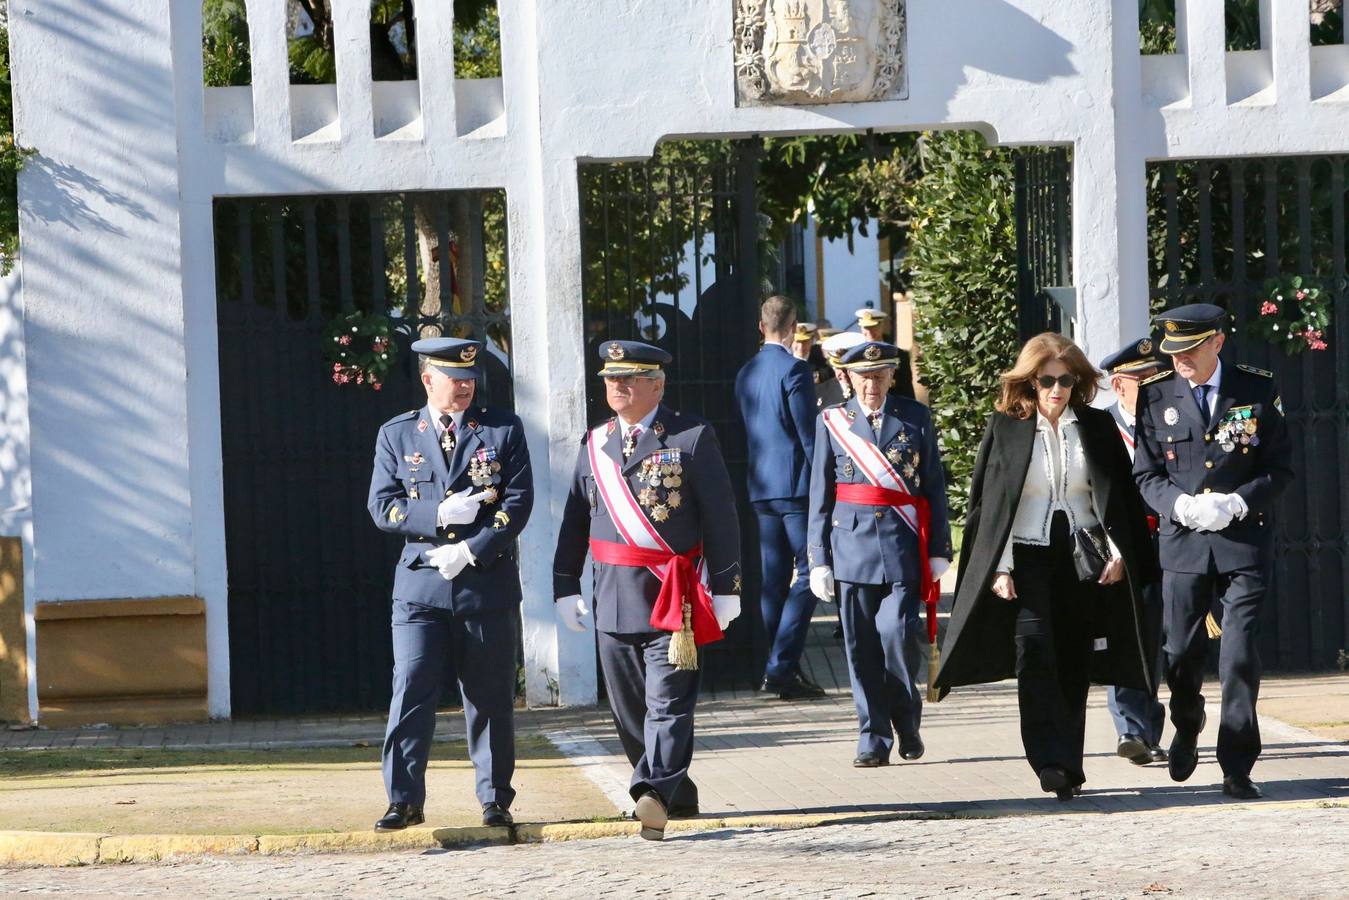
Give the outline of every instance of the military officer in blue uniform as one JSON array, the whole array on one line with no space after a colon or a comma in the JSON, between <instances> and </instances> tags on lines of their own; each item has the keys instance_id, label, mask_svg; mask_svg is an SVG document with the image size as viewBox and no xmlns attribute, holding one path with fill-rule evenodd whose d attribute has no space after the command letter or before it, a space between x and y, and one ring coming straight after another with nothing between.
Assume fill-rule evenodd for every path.
<instances>
[{"instance_id":1,"label":"military officer in blue uniform","mask_svg":"<svg viewBox=\"0 0 1349 900\"><path fill-rule=\"evenodd\" d=\"M1171 718L1176 733L1169 750L1169 773L1176 782L1188 780L1198 761L1197 740L1207 718L1202 690L1207 644L1205 617L1216 596L1222 602L1223 620L1219 665L1221 716L1216 748L1226 796L1252 800L1262 795L1249 776L1262 748L1256 714L1260 672L1256 638L1273 541L1273 518L1276 501L1292 479L1291 446L1277 388L1270 372L1222 361L1224 309L1210 304L1191 304L1158 317L1164 331L1160 350L1172 357L1175 372L1162 373L1141 384L1134 473L1145 502L1160 515L1160 560L1163 571L1164 631Z\"/></svg>"},{"instance_id":2,"label":"military officer in blue uniform","mask_svg":"<svg viewBox=\"0 0 1349 900\"><path fill-rule=\"evenodd\" d=\"M389 810L375 825L377 831L400 829L424 822L425 776L435 724L434 715L448 666L453 666L462 693L469 748L485 825L511 825L509 808L516 793L511 784L515 764L513 720L518 613L521 591L514 542L529 518L533 500L532 473L522 423L513 413L473 404L483 345L477 341L434 337L413 342L428 403L392 419L380 427L367 507L378 528L405 536L405 546L395 569L392 620L394 666L392 702L382 755Z\"/></svg>"},{"instance_id":3,"label":"military officer in blue uniform","mask_svg":"<svg viewBox=\"0 0 1349 900\"><path fill-rule=\"evenodd\" d=\"M643 838L661 840L668 817L698 814L698 791L688 776L693 750L693 718L699 683L696 655L682 656L676 645L682 636L656 621L663 604L682 578L702 580L706 588L695 590L685 583L684 626L713 639L740 613L740 533L731 482L713 429L705 420L673 411L661 404L669 353L645 343L615 340L600 344L607 403L616 415L583 437L560 528L554 563L554 592L559 616L570 629L584 632L588 610L581 596L581 576L588 551L594 562L594 616L602 671L617 731L633 770L630 787Z\"/></svg>"},{"instance_id":4,"label":"military officer in blue uniform","mask_svg":"<svg viewBox=\"0 0 1349 900\"><path fill-rule=\"evenodd\" d=\"M1162 608L1161 587L1158 582L1143 586L1143 638L1148 644L1148 658L1156 658L1157 664L1151 690L1114 686L1107 688L1107 704L1117 732L1117 755L1139 765L1167 762L1167 753L1160 745L1165 719L1165 709L1157 698L1157 688L1162 678L1165 661L1161 652ZM1109 379L1116 401L1108 408L1131 460L1135 457L1137 402L1140 382L1148 379L1170 365L1162 356L1151 338L1143 338L1129 343L1103 360L1100 366ZM1149 525L1156 551L1158 517L1149 509Z\"/></svg>"},{"instance_id":5,"label":"military officer in blue uniform","mask_svg":"<svg viewBox=\"0 0 1349 900\"><path fill-rule=\"evenodd\" d=\"M761 690L785 700L823 697L824 691L801 671L800 663L816 601L809 588L806 561L806 535L809 474L815 444L816 392L810 365L794 356L786 347L795 327L796 310L792 300L774 294L761 303L759 326L764 339L763 347L738 372L734 390L748 439L748 494L757 519L762 571L760 606L769 649Z\"/></svg>"},{"instance_id":6,"label":"military officer in blue uniform","mask_svg":"<svg viewBox=\"0 0 1349 900\"><path fill-rule=\"evenodd\" d=\"M871 340L846 351L839 363L848 373L855 396L846 403L825 409L818 420L811 483L808 549L812 590L822 599L838 596L844 628L844 640L860 731L855 767L889 765L897 731L902 759L916 760L925 752L920 730L922 700L916 684L923 638L919 617L921 596L949 567L952 550L944 479L933 421L927 408L915 400L888 393L900 352L892 345Z\"/></svg>"}]
</instances>

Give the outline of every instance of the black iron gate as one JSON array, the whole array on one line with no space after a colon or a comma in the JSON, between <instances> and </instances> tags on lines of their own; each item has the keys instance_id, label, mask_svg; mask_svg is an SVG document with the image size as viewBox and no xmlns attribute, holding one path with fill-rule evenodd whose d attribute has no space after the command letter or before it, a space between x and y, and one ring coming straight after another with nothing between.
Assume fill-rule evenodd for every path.
<instances>
[{"instance_id":1,"label":"black iron gate","mask_svg":"<svg viewBox=\"0 0 1349 900\"><path fill-rule=\"evenodd\" d=\"M1071 235L1071 153L1068 147L1034 147L1017 150L1015 156L1015 206L1017 267L1018 334L1022 342L1039 332L1063 330L1062 311L1052 295L1053 288L1067 288L1072 282Z\"/></svg>"},{"instance_id":2,"label":"black iron gate","mask_svg":"<svg viewBox=\"0 0 1349 900\"><path fill-rule=\"evenodd\" d=\"M1281 669L1331 669L1349 644L1349 348L1342 329L1349 312L1346 264L1346 156L1167 162L1148 167L1150 284L1154 309L1206 301L1226 307L1232 316L1225 357L1274 371L1292 434L1297 479L1283 498L1277 518L1273 588L1262 612L1261 651L1266 662ZM1334 298L1334 323L1327 333L1329 349L1290 357L1247 332L1247 323L1259 314L1265 280L1283 274L1315 278Z\"/></svg>"},{"instance_id":3,"label":"black iron gate","mask_svg":"<svg viewBox=\"0 0 1349 900\"><path fill-rule=\"evenodd\" d=\"M588 416L593 426L608 417L603 385L597 375L597 346L612 338L648 341L666 349L675 357L667 375L666 404L708 419L716 430L735 484L742 528L745 612L731 627L726 639L710 647L704 665L704 683L721 690L750 681L764 652L758 605L758 552L752 512L745 493L746 437L734 400L734 375L758 347L757 319L759 298L756 184L758 142L747 141L728 145L706 145L720 159L690 163L656 159L648 162L583 165L580 170L584 312L588 378L587 389Z\"/></svg>"},{"instance_id":4,"label":"black iron gate","mask_svg":"<svg viewBox=\"0 0 1349 900\"><path fill-rule=\"evenodd\" d=\"M489 339L493 351L482 395L509 404L509 333L504 275L504 198L494 192L220 199L215 204L216 269L232 707L236 715L378 710L389 701L391 663L389 609L393 570L402 539L377 531L365 510L375 435L382 421L426 402L407 346L411 337L445 333ZM329 318L352 309L398 318L401 359L379 390L335 384L321 345Z\"/></svg>"}]
</instances>

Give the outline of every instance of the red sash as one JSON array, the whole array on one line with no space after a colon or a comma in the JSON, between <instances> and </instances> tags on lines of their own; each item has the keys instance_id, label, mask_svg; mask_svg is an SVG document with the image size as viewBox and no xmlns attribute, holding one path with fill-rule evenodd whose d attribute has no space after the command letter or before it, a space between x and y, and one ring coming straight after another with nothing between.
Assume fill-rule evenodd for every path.
<instances>
[{"instance_id":1,"label":"red sash","mask_svg":"<svg viewBox=\"0 0 1349 900\"><path fill-rule=\"evenodd\" d=\"M724 635L716 620L707 592L703 589L696 570L696 562L702 555L702 543L681 554L590 538L590 553L595 561L610 565L643 568L665 566L665 572L649 622L655 630L678 633L683 627L683 602L689 602L692 610L691 621L695 643L701 645L720 640Z\"/></svg>"},{"instance_id":2,"label":"red sash","mask_svg":"<svg viewBox=\"0 0 1349 900\"><path fill-rule=\"evenodd\" d=\"M928 550L930 527L930 505L926 497L866 484L837 484L835 490L835 501L871 506L912 506L916 509L918 522L917 534L920 558L920 595L925 605L929 642L935 642L937 633L937 605L940 598L940 584L932 579Z\"/></svg>"}]
</instances>

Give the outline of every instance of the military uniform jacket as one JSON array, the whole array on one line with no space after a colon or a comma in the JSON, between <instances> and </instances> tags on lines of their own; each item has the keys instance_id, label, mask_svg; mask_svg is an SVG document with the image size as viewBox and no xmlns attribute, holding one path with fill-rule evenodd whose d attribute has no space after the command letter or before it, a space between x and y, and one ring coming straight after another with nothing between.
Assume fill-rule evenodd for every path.
<instances>
[{"instance_id":1,"label":"military uniform jacket","mask_svg":"<svg viewBox=\"0 0 1349 900\"><path fill-rule=\"evenodd\" d=\"M866 477L830 433L822 414L817 421L809 507L808 545L809 567L831 566L836 580L862 584L919 583L926 560L919 560L917 536L894 507L871 506L835 501L835 486L841 483L870 484ZM914 400L889 394L885 401L879 439L855 397L838 407L850 415L852 433L876 445L901 476L911 492L926 497L930 505L929 557L951 558L952 550L945 486L933 423L928 408Z\"/></svg>"},{"instance_id":2,"label":"military uniform jacket","mask_svg":"<svg viewBox=\"0 0 1349 900\"><path fill-rule=\"evenodd\" d=\"M710 592L715 595L740 594L741 581L739 524L730 479L712 426L697 417L682 415L660 406L650 427L643 431L627 463L622 462L622 437L614 419L610 420L604 445L597 449L618 463L634 497L649 487L666 513L660 522L651 513L652 506L643 507L652 525L673 551L682 554L701 542L710 582ZM581 594L581 577L591 538L623 543L591 472L588 448L590 432L583 438L561 524L554 562L554 598ZM611 633L637 634L651 632L650 618L661 582L646 568L594 563L594 604L597 629ZM681 469L678 487L654 487L640 480L644 461L676 458ZM677 506L672 494L678 492Z\"/></svg>"},{"instance_id":3,"label":"military uniform jacket","mask_svg":"<svg viewBox=\"0 0 1349 900\"><path fill-rule=\"evenodd\" d=\"M529 519L533 501L532 472L522 423L516 415L496 408L474 406L465 411L448 466L426 407L397 416L380 427L367 506L378 528L405 536L406 544L396 566L394 598L466 615L508 608L522 600L514 542ZM473 486L473 473L499 462L496 503L483 503L473 523L436 528L438 505L449 494ZM449 583L424 557L425 551L444 544L463 541L477 560Z\"/></svg>"},{"instance_id":4,"label":"military uniform jacket","mask_svg":"<svg viewBox=\"0 0 1349 900\"><path fill-rule=\"evenodd\" d=\"M1290 440L1273 379L1264 371L1223 363L1214 415L1206 429L1188 381L1177 373L1162 374L1140 385L1134 476L1145 500L1160 516L1160 563L1165 570L1198 574L1210 572L1210 559L1221 573L1258 565L1272 553L1273 510L1276 500L1292 479ZM1209 492L1239 494L1249 507L1248 515L1219 532L1200 532L1179 525L1173 518L1175 500L1183 494L1198 495Z\"/></svg>"},{"instance_id":5,"label":"military uniform jacket","mask_svg":"<svg viewBox=\"0 0 1349 900\"><path fill-rule=\"evenodd\" d=\"M736 374L735 393L746 428L749 448L748 471L748 492L751 501L807 497L809 473L812 458L816 416L815 387L810 366L779 345L766 345ZM833 382L832 372L826 368L827 377Z\"/></svg>"}]
</instances>

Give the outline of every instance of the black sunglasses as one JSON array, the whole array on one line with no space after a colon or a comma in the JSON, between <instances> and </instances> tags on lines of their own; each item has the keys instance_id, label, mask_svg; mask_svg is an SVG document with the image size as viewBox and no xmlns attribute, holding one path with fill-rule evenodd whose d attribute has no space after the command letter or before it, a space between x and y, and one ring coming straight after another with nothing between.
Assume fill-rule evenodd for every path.
<instances>
[{"instance_id":1,"label":"black sunglasses","mask_svg":"<svg viewBox=\"0 0 1349 900\"><path fill-rule=\"evenodd\" d=\"M1063 388L1072 388L1077 382L1077 377L1072 374L1066 374L1056 377L1048 375L1040 375L1036 380L1040 388L1047 390L1051 389L1057 384Z\"/></svg>"}]
</instances>

